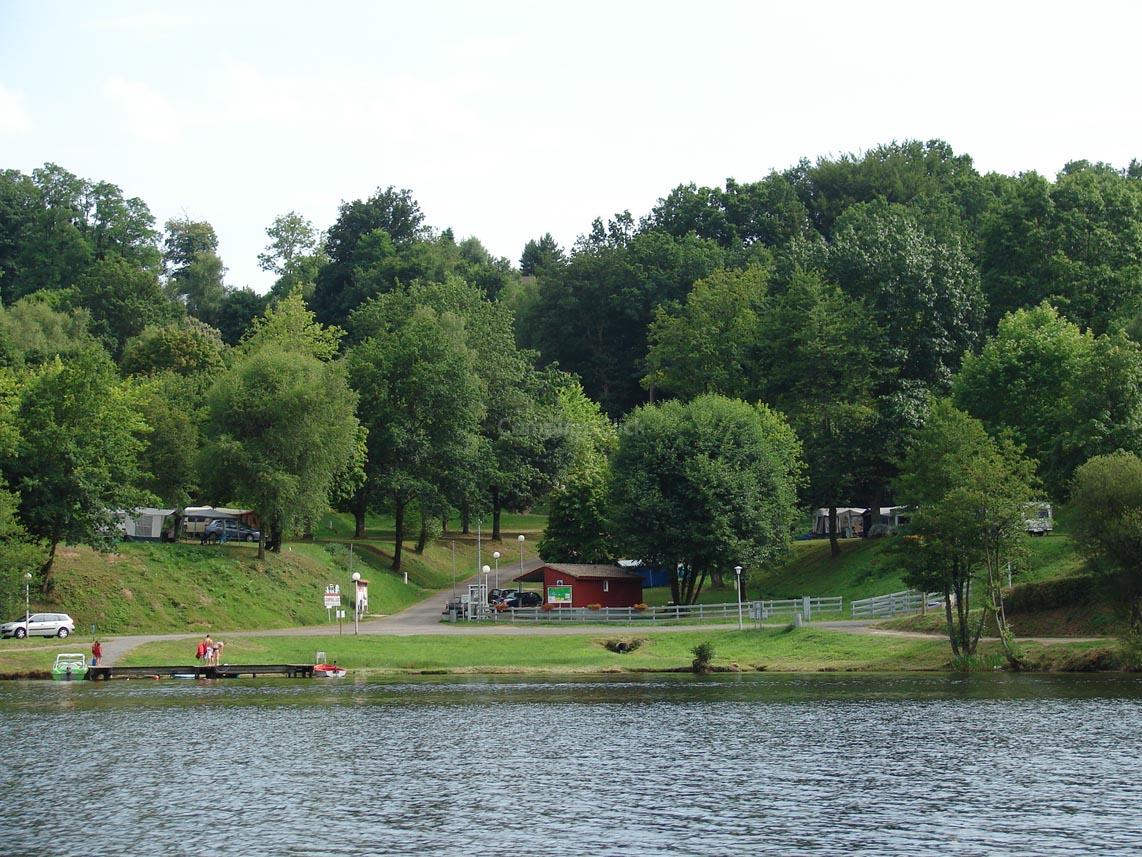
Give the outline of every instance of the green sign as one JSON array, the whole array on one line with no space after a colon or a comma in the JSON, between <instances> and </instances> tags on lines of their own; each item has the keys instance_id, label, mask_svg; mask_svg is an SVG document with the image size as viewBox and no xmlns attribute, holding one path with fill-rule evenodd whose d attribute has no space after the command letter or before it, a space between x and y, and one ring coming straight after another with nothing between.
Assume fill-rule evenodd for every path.
<instances>
[{"instance_id":1,"label":"green sign","mask_svg":"<svg viewBox=\"0 0 1142 857\"><path fill-rule=\"evenodd\" d=\"M572 602L572 586L547 586L547 600L549 604L565 604L570 605Z\"/></svg>"}]
</instances>

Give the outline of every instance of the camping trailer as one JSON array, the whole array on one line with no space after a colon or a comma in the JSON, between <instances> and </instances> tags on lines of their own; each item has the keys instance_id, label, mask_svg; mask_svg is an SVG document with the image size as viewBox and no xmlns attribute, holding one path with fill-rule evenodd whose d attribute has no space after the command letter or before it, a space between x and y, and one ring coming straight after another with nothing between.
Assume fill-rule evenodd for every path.
<instances>
[{"instance_id":1,"label":"camping trailer","mask_svg":"<svg viewBox=\"0 0 1142 857\"><path fill-rule=\"evenodd\" d=\"M1051 504L1044 502L1035 502L1027 505L1027 518L1025 522L1025 529L1029 534L1042 537L1053 530L1053 517Z\"/></svg>"}]
</instances>

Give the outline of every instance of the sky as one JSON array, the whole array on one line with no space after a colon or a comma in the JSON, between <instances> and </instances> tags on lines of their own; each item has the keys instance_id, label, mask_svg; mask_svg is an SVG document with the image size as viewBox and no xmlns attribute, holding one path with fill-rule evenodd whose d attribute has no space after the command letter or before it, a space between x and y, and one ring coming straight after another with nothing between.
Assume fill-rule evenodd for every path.
<instances>
[{"instance_id":1,"label":"sky","mask_svg":"<svg viewBox=\"0 0 1142 857\"><path fill-rule=\"evenodd\" d=\"M1122 168L1142 155L1142 109L1138 52L1142 4L1127 2L790 2L579 0L573 3L421 0L417 2L100 2L0 0L0 169L32 170L50 161L86 179L110 182L147 203L159 224L182 215L214 225L229 284L266 291L274 279L256 264L274 217L296 210L322 230L334 224L340 205L389 186L411 189L431 226L478 238L493 254L517 261L526 242L549 232L566 248L597 218L628 210L641 217L677 184L756 180L801 160L860 152L897 139L942 139L972 157L978 169L1012 174L1033 169L1051 178L1069 160L1106 161Z\"/></svg>"}]
</instances>

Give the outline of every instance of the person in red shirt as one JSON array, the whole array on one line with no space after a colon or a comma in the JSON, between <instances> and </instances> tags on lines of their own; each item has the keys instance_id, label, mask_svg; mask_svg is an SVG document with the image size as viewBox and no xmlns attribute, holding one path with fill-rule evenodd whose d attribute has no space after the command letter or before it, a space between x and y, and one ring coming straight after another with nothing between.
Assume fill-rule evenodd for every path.
<instances>
[{"instance_id":1,"label":"person in red shirt","mask_svg":"<svg viewBox=\"0 0 1142 857\"><path fill-rule=\"evenodd\" d=\"M92 662L94 666L100 665L102 656L102 649L100 641L97 639L93 641L91 648L91 652L93 660Z\"/></svg>"}]
</instances>

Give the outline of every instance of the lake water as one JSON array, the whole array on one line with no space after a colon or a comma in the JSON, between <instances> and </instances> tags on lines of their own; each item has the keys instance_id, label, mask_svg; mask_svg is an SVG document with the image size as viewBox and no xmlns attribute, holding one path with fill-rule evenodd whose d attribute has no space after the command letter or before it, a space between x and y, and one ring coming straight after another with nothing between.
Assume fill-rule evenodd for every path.
<instances>
[{"instance_id":1,"label":"lake water","mask_svg":"<svg viewBox=\"0 0 1142 857\"><path fill-rule=\"evenodd\" d=\"M535 680L501 679L133 681L102 683L0 682L1 853L35 855L706 854L1136 854L1142 845L1142 675L742 675Z\"/></svg>"}]
</instances>

